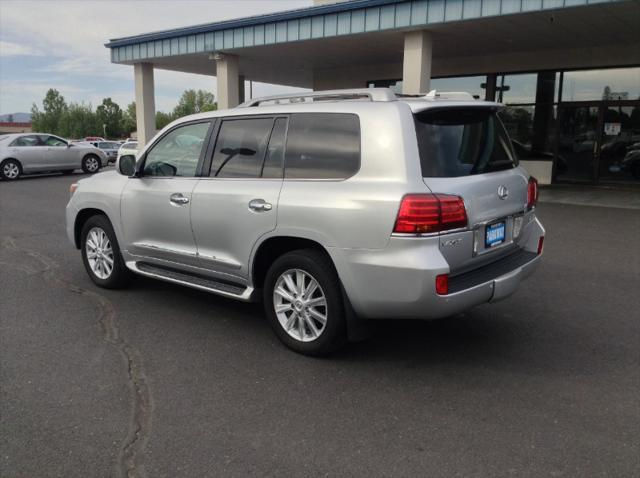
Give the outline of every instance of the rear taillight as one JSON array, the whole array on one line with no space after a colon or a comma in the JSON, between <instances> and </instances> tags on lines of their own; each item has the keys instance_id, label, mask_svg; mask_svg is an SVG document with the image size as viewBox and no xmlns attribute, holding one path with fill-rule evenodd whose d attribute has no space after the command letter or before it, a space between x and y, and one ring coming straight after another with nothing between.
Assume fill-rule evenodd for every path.
<instances>
[{"instance_id":1,"label":"rear taillight","mask_svg":"<svg viewBox=\"0 0 640 478\"><path fill-rule=\"evenodd\" d=\"M467 217L463 199L459 196L443 194L408 194L402 200L394 229L394 233L411 233L416 234L437 232L459 228L467 226Z\"/></svg>"},{"instance_id":2,"label":"rear taillight","mask_svg":"<svg viewBox=\"0 0 640 478\"><path fill-rule=\"evenodd\" d=\"M436 291L438 295L447 295L448 293L448 275L446 274L442 274L444 275L440 275L436 276Z\"/></svg>"},{"instance_id":3,"label":"rear taillight","mask_svg":"<svg viewBox=\"0 0 640 478\"><path fill-rule=\"evenodd\" d=\"M534 177L530 177L529 179L527 191L527 210L532 210L535 206L537 202L538 198L538 182Z\"/></svg>"}]
</instances>

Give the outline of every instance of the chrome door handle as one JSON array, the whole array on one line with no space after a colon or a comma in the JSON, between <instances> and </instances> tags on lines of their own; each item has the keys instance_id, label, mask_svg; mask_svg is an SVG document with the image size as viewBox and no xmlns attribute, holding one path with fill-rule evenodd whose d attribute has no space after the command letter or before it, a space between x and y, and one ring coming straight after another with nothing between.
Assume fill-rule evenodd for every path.
<instances>
[{"instance_id":1,"label":"chrome door handle","mask_svg":"<svg viewBox=\"0 0 640 478\"><path fill-rule=\"evenodd\" d=\"M272 210L272 204L268 203L262 199L254 199L249 202L249 209L256 211L268 211Z\"/></svg>"},{"instance_id":2,"label":"chrome door handle","mask_svg":"<svg viewBox=\"0 0 640 478\"><path fill-rule=\"evenodd\" d=\"M170 202L171 202L178 205L182 205L186 204L190 202L189 198L184 196L180 193L175 193L170 196Z\"/></svg>"}]
</instances>

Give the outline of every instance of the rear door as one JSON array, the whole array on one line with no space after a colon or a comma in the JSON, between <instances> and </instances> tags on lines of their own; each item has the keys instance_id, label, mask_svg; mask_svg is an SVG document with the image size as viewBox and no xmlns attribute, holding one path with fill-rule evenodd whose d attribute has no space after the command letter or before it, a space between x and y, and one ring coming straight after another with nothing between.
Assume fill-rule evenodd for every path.
<instances>
[{"instance_id":1,"label":"rear door","mask_svg":"<svg viewBox=\"0 0 640 478\"><path fill-rule=\"evenodd\" d=\"M222 120L216 133L217 139L212 154L209 177L201 179L193 192L192 211L192 222L200 266L223 277L245 280L248 276L248 268L251 251L260 237L275 229L279 194L282 186L285 137L287 128L288 117L253 116L238 118L229 118Z\"/></svg>"},{"instance_id":2,"label":"rear door","mask_svg":"<svg viewBox=\"0 0 640 478\"><path fill-rule=\"evenodd\" d=\"M525 170L517 166L517 161L506 132L494 109L478 107L450 108L443 109L430 109L414 115L424 182L432 192L454 194L463 197L467 213L469 226L474 230L472 249L468 250L465 262L470 259L513 244L515 219L526 211L528 176Z\"/></svg>"},{"instance_id":3,"label":"rear door","mask_svg":"<svg viewBox=\"0 0 640 478\"><path fill-rule=\"evenodd\" d=\"M43 158L44 148L39 136L37 135L26 135L19 137L13 141L9 148L11 156L15 157L22 165L24 172L36 171L40 171L44 169L43 164Z\"/></svg>"},{"instance_id":4,"label":"rear door","mask_svg":"<svg viewBox=\"0 0 640 478\"><path fill-rule=\"evenodd\" d=\"M211 128L211 120L187 123L177 126L165 134L146 152L140 177L130 178L123 191L121 199L121 215L126 249L131 253L141 257L139 259L179 268L183 266L197 266L197 251L191 227L191 204L193 191L199 179L197 174L205 151Z\"/></svg>"}]
</instances>

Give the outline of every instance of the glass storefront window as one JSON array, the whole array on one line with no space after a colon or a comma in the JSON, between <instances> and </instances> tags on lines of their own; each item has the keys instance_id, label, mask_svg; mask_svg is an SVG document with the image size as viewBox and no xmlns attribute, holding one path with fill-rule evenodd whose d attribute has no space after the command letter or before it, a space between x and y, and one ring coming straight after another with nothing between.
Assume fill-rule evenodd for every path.
<instances>
[{"instance_id":1,"label":"glass storefront window","mask_svg":"<svg viewBox=\"0 0 640 478\"><path fill-rule=\"evenodd\" d=\"M485 98L485 90L481 85L486 82L486 76L457 77L442 78L432 79L430 83L430 89L434 89L440 91L444 91L467 92L479 99L484 100Z\"/></svg>"},{"instance_id":2,"label":"glass storefront window","mask_svg":"<svg viewBox=\"0 0 640 478\"><path fill-rule=\"evenodd\" d=\"M552 102L557 101L557 95L559 80L559 74L554 72L542 72L540 73L534 73L507 75L498 75L496 86L496 101L508 104L518 104L535 103L538 86L539 86L550 93L545 101Z\"/></svg>"},{"instance_id":3,"label":"glass storefront window","mask_svg":"<svg viewBox=\"0 0 640 478\"><path fill-rule=\"evenodd\" d=\"M640 67L634 68L625 68L579 71L568 71L564 73L562 97L562 101L588 101L611 100L635 100L640 99Z\"/></svg>"}]
</instances>

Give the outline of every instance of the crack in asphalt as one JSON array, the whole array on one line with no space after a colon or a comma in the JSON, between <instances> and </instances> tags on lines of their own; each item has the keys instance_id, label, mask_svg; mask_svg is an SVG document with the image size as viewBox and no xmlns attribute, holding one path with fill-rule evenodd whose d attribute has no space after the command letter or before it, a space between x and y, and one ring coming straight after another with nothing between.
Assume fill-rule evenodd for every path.
<instances>
[{"instance_id":1,"label":"crack in asphalt","mask_svg":"<svg viewBox=\"0 0 640 478\"><path fill-rule=\"evenodd\" d=\"M0 264L9 265L20 271L30 275L41 275L45 281L57 284L72 292L91 298L99 305L101 312L99 321L103 331L102 340L119 352L127 364L127 380L132 393L133 403L128 433L123 441L119 451L115 472L116 477L137 478L144 478L146 474L144 463L144 454L151 430L153 402L142 364L140 352L121 337L115 320L116 312L110 300L98 293L79 286L60 276L56 271L60 267L53 259L37 251L31 250L18 246L14 238L6 236L2 238L1 243L2 248L25 254L41 264L42 268L36 269L27 265L10 264L3 261Z\"/></svg>"}]
</instances>

